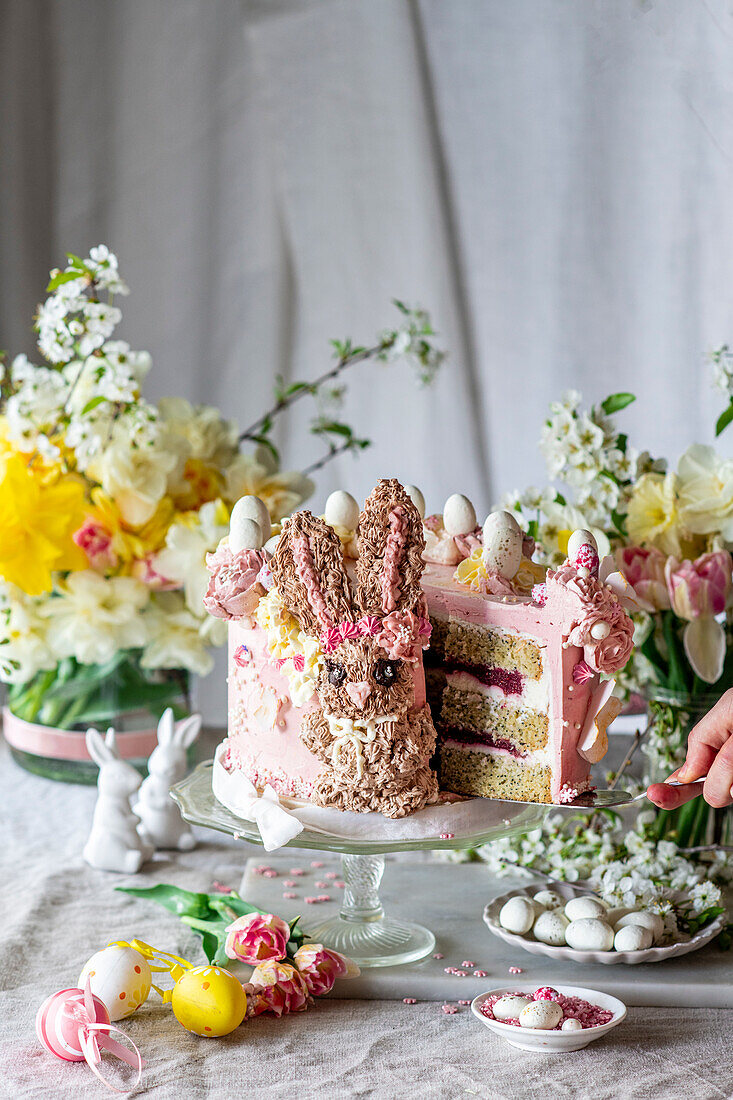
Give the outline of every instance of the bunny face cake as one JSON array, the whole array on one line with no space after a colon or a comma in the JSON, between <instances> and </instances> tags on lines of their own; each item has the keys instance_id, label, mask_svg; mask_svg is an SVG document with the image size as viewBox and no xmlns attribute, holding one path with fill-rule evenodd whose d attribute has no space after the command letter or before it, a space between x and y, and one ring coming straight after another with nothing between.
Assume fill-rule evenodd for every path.
<instances>
[{"instance_id":1,"label":"bunny face cake","mask_svg":"<svg viewBox=\"0 0 733 1100\"><path fill-rule=\"evenodd\" d=\"M397 481L382 481L370 496L360 517L354 580L349 578L339 537L329 525L307 512L296 513L286 524L270 568L284 607L323 653L315 683L319 705L305 716L299 733L305 747L324 765L311 794L315 802L344 810L379 811L389 817L401 817L437 799L437 777L429 766L437 738L425 697L421 654L431 632L421 593L423 535L419 512Z\"/></svg>"},{"instance_id":2,"label":"bunny face cake","mask_svg":"<svg viewBox=\"0 0 733 1100\"><path fill-rule=\"evenodd\" d=\"M303 510L292 515L274 537L257 498L244 498L235 506L230 535L208 559L211 578L205 606L229 622L229 734L217 753L215 768L242 775L261 792L269 784L280 796L309 800L326 807L400 817L455 794L541 802L569 802L590 787L590 768L607 750L606 727L617 711L612 680L600 680L623 666L631 649L632 623L625 609L635 597L623 578L600 563L593 535L581 530L570 538L567 561L552 571L533 561L534 545L507 512L491 513L481 528L470 500L454 493L441 516L425 517L422 493L393 479L380 481L360 511L354 498L342 490L328 498L323 519Z\"/></svg>"}]
</instances>

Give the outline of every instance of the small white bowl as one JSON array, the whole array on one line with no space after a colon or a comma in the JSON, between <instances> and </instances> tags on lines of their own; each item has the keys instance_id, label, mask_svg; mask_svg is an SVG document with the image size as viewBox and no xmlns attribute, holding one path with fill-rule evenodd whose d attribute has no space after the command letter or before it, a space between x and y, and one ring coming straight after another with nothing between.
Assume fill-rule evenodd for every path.
<instances>
[{"instance_id":1,"label":"small white bowl","mask_svg":"<svg viewBox=\"0 0 733 1100\"><path fill-rule=\"evenodd\" d=\"M507 994L515 992L518 982L511 986L496 987L481 994L472 1001L471 1011L479 1021L517 1049L541 1053L564 1053L580 1050L602 1036L623 1021L627 1011L626 1006L618 999L602 992L585 988L553 984L553 988L563 995L581 998L614 1014L608 1023L579 1031L559 1031L523 1028L491 1019L481 1013L480 1006L491 994ZM538 982L536 989L545 983Z\"/></svg>"}]
</instances>

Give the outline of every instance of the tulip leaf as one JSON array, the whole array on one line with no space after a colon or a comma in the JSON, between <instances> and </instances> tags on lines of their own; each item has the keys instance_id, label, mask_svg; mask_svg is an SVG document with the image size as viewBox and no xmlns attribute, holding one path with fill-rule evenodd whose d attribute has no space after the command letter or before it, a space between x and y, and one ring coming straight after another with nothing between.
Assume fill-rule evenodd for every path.
<instances>
[{"instance_id":1,"label":"tulip leaf","mask_svg":"<svg viewBox=\"0 0 733 1100\"><path fill-rule=\"evenodd\" d=\"M608 396L601 404L601 408L606 415L611 415L625 408L636 400L635 395L628 392L620 392Z\"/></svg>"},{"instance_id":2,"label":"tulip leaf","mask_svg":"<svg viewBox=\"0 0 733 1100\"><path fill-rule=\"evenodd\" d=\"M716 421L715 433L716 437L722 434L725 429L733 420L733 399L728 407L723 412Z\"/></svg>"},{"instance_id":3,"label":"tulip leaf","mask_svg":"<svg viewBox=\"0 0 733 1100\"><path fill-rule=\"evenodd\" d=\"M217 916L209 904L209 894L187 891L169 884L160 884L153 887L143 888L115 887L118 891L155 902L182 918L187 917L202 920Z\"/></svg>"}]
</instances>

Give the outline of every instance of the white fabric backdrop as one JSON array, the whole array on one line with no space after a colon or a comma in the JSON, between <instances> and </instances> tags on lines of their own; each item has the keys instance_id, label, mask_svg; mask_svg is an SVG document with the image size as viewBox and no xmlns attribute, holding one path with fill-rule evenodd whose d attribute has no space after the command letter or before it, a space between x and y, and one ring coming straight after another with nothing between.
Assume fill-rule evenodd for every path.
<instances>
[{"instance_id":1,"label":"white fabric backdrop","mask_svg":"<svg viewBox=\"0 0 733 1100\"><path fill-rule=\"evenodd\" d=\"M727 0L617 0L453 0L114 0L6 0L1 6L0 344L13 351L32 349L29 320L49 267L103 239L113 247L134 293L126 300L122 336L154 353L153 396L174 392L219 405L245 425L267 402L275 373L308 378L323 369L333 335L368 340L391 321L393 295L429 306L452 358L433 390L417 391L406 369L363 368L354 375L345 413L376 444L359 459L335 463L320 476L317 504L338 484L363 497L380 474L395 474L422 486L433 509L453 490L469 492L481 513L504 490L542 479L536 439L546 403L570 385L596 400L615 388L636 391L640 403L622 415L635 444L675 457L692 438L709 441L720 400L710 389L703 353L733 336L733 20ZM286 464L302 466L316 457L303 410L280 435ZM215 673L205 689L209 717L222 715L223 688Z\"/></svg>"}]
</instances>

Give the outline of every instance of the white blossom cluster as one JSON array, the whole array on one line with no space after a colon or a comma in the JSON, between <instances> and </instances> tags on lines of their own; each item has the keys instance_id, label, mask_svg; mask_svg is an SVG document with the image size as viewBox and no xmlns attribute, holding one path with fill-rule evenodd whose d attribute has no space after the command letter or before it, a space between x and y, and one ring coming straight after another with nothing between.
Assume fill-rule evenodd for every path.
<instances>
[{"instance_id":1,"label":"white blossom cluster","mask_svg":"<svg viewBox=\"0 0 733 1100\"><path fill-rule=\"evenodd\" d=\"M398 301L394 303L406 319L398 328L385 331L381 338L383 349L379 357L386 362L396 361L404 357L412 360L416 364L420 381L424 384L430 384L446 357L446 353L435 346L431 338L434 334L430 317L427 311L419 307L409 307Z\"/></svg>"},{"instance_id":2,"label":"white blossom cluster","mask_svg":"<svg viewBox=\"0 0 733 1100\"><path fill-rule=\"evenodd\" d=\"M559 402L551 403L549 417L543 426L540 445L550 481L561 484L562 492L554 485L541 491L532 487L522 493L516 492L505 497L501 505L513 512L522 526L536 537L550 564L555 564L564 558L563 546L558 543L560 533L583 527L591 530L598 541L601 556L610 549L609 534L614 532L617 518L625 514L631 487L640 474L660 467L648 454L636 451L618 430L611 415L607 415L600 406L593 406L586 412L580 408L581 396L577 391L568 391Z\"/></svg>"},{"instance_id":3,"label":"white blossom cluster","mask_svg":"<svg viewBox=\"0 0 733 1100\"><path fill-rule=\"evenodd\" d=\"M729 400L733 400L733 352L726 343L710 354L710 358L713 368L713 385Z\"/></svg>"},{"instance_id":4,"label":"white blossom cluster","mask_svg":"<svg viewBox=\"0 0 733 1100\"><path fill-rule=\"evenodd\" d=\"M140 386L152 363L148 352L133 352L125 341L111 339L122 312L111 303L112 295L129 293L119 274L116 256L101 244L84 260L73 256L64 272L52 273L52 293L37 311L38 348L51 366L36 366L23 354L14 358L3 380L7 440L22 450L36 450L46 461L56 461L64 455L79 472L85 472L115 434L128 446L153 448L160 443L156 409L140 396ZM104 293L109 301L99 300Z\"/></svg>"}]
</instances>

